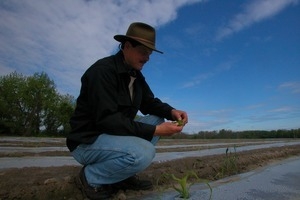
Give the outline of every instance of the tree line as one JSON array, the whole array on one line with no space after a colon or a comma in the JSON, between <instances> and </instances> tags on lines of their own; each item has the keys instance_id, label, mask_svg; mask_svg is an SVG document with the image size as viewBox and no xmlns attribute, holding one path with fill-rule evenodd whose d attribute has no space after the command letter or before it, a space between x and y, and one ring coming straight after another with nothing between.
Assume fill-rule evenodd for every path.
<instances>
[{"instance_id":1,"label":"tree line","mask_svg":"<svg viewBox=\"0 0 300 200\"><path fill-rule=\"evenodd\" d=\"M70 131L69 119L74 110L75 102L74 97L68 94L64 95L58 93L54 81L50 79L46 73L36 73L31 76L25 76L14 71L13 73L0 77L0 134L11 135L29 136L50 135L63 135Z\"/></svg>"},{"instance_id":2,"label":"tree line","mask_svg":"<svg viewBox=\"0 0 300 200\"><path fill-rule=\"evenodd\" d=\"M172 138L181 139L252 139L279 138L300 138L300 128L296 129L292 129L288 130L285 129L273 130L266 131L268 130L255 130L235 131L222 129L218 131L199 131L198 133L192 134L188 134L184 133L172 136Z\"/></svg>"}]
</instances>

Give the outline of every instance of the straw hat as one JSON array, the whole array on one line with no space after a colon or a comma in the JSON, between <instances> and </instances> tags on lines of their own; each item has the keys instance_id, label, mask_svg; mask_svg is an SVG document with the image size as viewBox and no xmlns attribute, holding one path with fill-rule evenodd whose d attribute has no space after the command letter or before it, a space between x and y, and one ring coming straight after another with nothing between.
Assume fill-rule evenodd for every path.
<instances>
[{"instance_id":1,"label":"straw hat","mask_svg":"<svg viewBox=\"0 0 300 200\"><path fill-rule=\"evenodd\" d=\"M131 24L128 29L126 35L116 35L115 34L114 39L120 42L122 42L128 40L132 40L136 41L149 48L157 52L162 53L164 53L156 49L155 44L155 29L151 26L144 23L139 22L135 22Z\"/></svg>"}]
</instances>

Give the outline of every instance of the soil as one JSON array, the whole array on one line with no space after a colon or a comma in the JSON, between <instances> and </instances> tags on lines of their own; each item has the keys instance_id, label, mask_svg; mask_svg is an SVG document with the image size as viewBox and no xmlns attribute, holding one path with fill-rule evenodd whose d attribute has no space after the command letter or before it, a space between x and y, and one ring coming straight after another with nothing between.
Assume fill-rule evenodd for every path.
<instances>
[{"instance_id":1,"label":"soil","mask_svg":"<svg viewBox=\"0 0 300 200\"><path fill-rule=\"evenodd\" d=\"M291 157L300 155L300 145L293 145L291 146L278 147L239 152L226 152L222 155L215 155L211 156L187 158L158 163L153 163L144 171L139 174L140 179L147 179L152 181L155 189L148 191L120 191L111 199L116 200L123 200L134 197L138 199L145 194L162 192L172 188L172 185L177 183L170 177L173 175L178 178L182 178L190 173L189 183L193 183L205 180L211 181L223 178L232 175L250 171L277 161ZM35 199L48 200L58 199L77 200L85 199L80 190L76 187L75 178L82 167L76 166L64 166L62 167L46 167L42 168L38 167L16 168L0 170L0 200L13 199L20 199L31 200ZM9 156L21 156L13 154Z\"/></svg>"}]
</instances>

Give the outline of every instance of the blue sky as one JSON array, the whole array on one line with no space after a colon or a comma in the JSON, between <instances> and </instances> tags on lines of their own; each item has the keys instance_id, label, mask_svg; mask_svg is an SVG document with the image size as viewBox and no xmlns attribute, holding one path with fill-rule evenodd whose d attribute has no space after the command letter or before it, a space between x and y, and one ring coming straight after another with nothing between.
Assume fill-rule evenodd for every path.
<instances>
[{"instance_id":1,"label":"blue sky","mask_svg":"<svg viewBox=\"0 0 300 200\"><path fill-rule=\"evenodd\" d=\"M222 129L239 130L267 130L300 128L300 4L299 0L191 0L130 0L126 1L106 0L52 0L1 0L0 5L0 76L16 71L28 76L36 72L46 72L55 83L59 92L63 94L67 93L77 97L80 89L80 78L86 69L98 59L116 53L119 45L112 37L117 34L125 34L130 23L136 21L148 23L157 28L157 46L164 54L153 53L150 61L144 66L143 73L156 96L178 109L185 110L189 115L189 124L184 128L184 132L195 133L204 130L218 130Z\"/></svg>"}]
</instances>

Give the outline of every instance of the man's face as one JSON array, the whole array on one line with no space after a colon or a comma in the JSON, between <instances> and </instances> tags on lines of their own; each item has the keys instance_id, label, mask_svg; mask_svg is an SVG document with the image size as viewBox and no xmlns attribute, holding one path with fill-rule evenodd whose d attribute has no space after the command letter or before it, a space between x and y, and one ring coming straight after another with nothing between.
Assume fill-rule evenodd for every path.
<instances>
[{"instance_id":1,"label":"man's face","mask_svg":"<svg viewBox=\"0 0 300 200\"><path fill-rule=\"evenodd\" d=\"M125 62L133 68L137 70L142 70L143 67L145 63L149 61L150 57L151 53L152 55L152 50L142 45L138 45L134 47L132 45L130 42L126 42L124 46L123 52L124 54Z\"/></svg>"}]
</instances>

